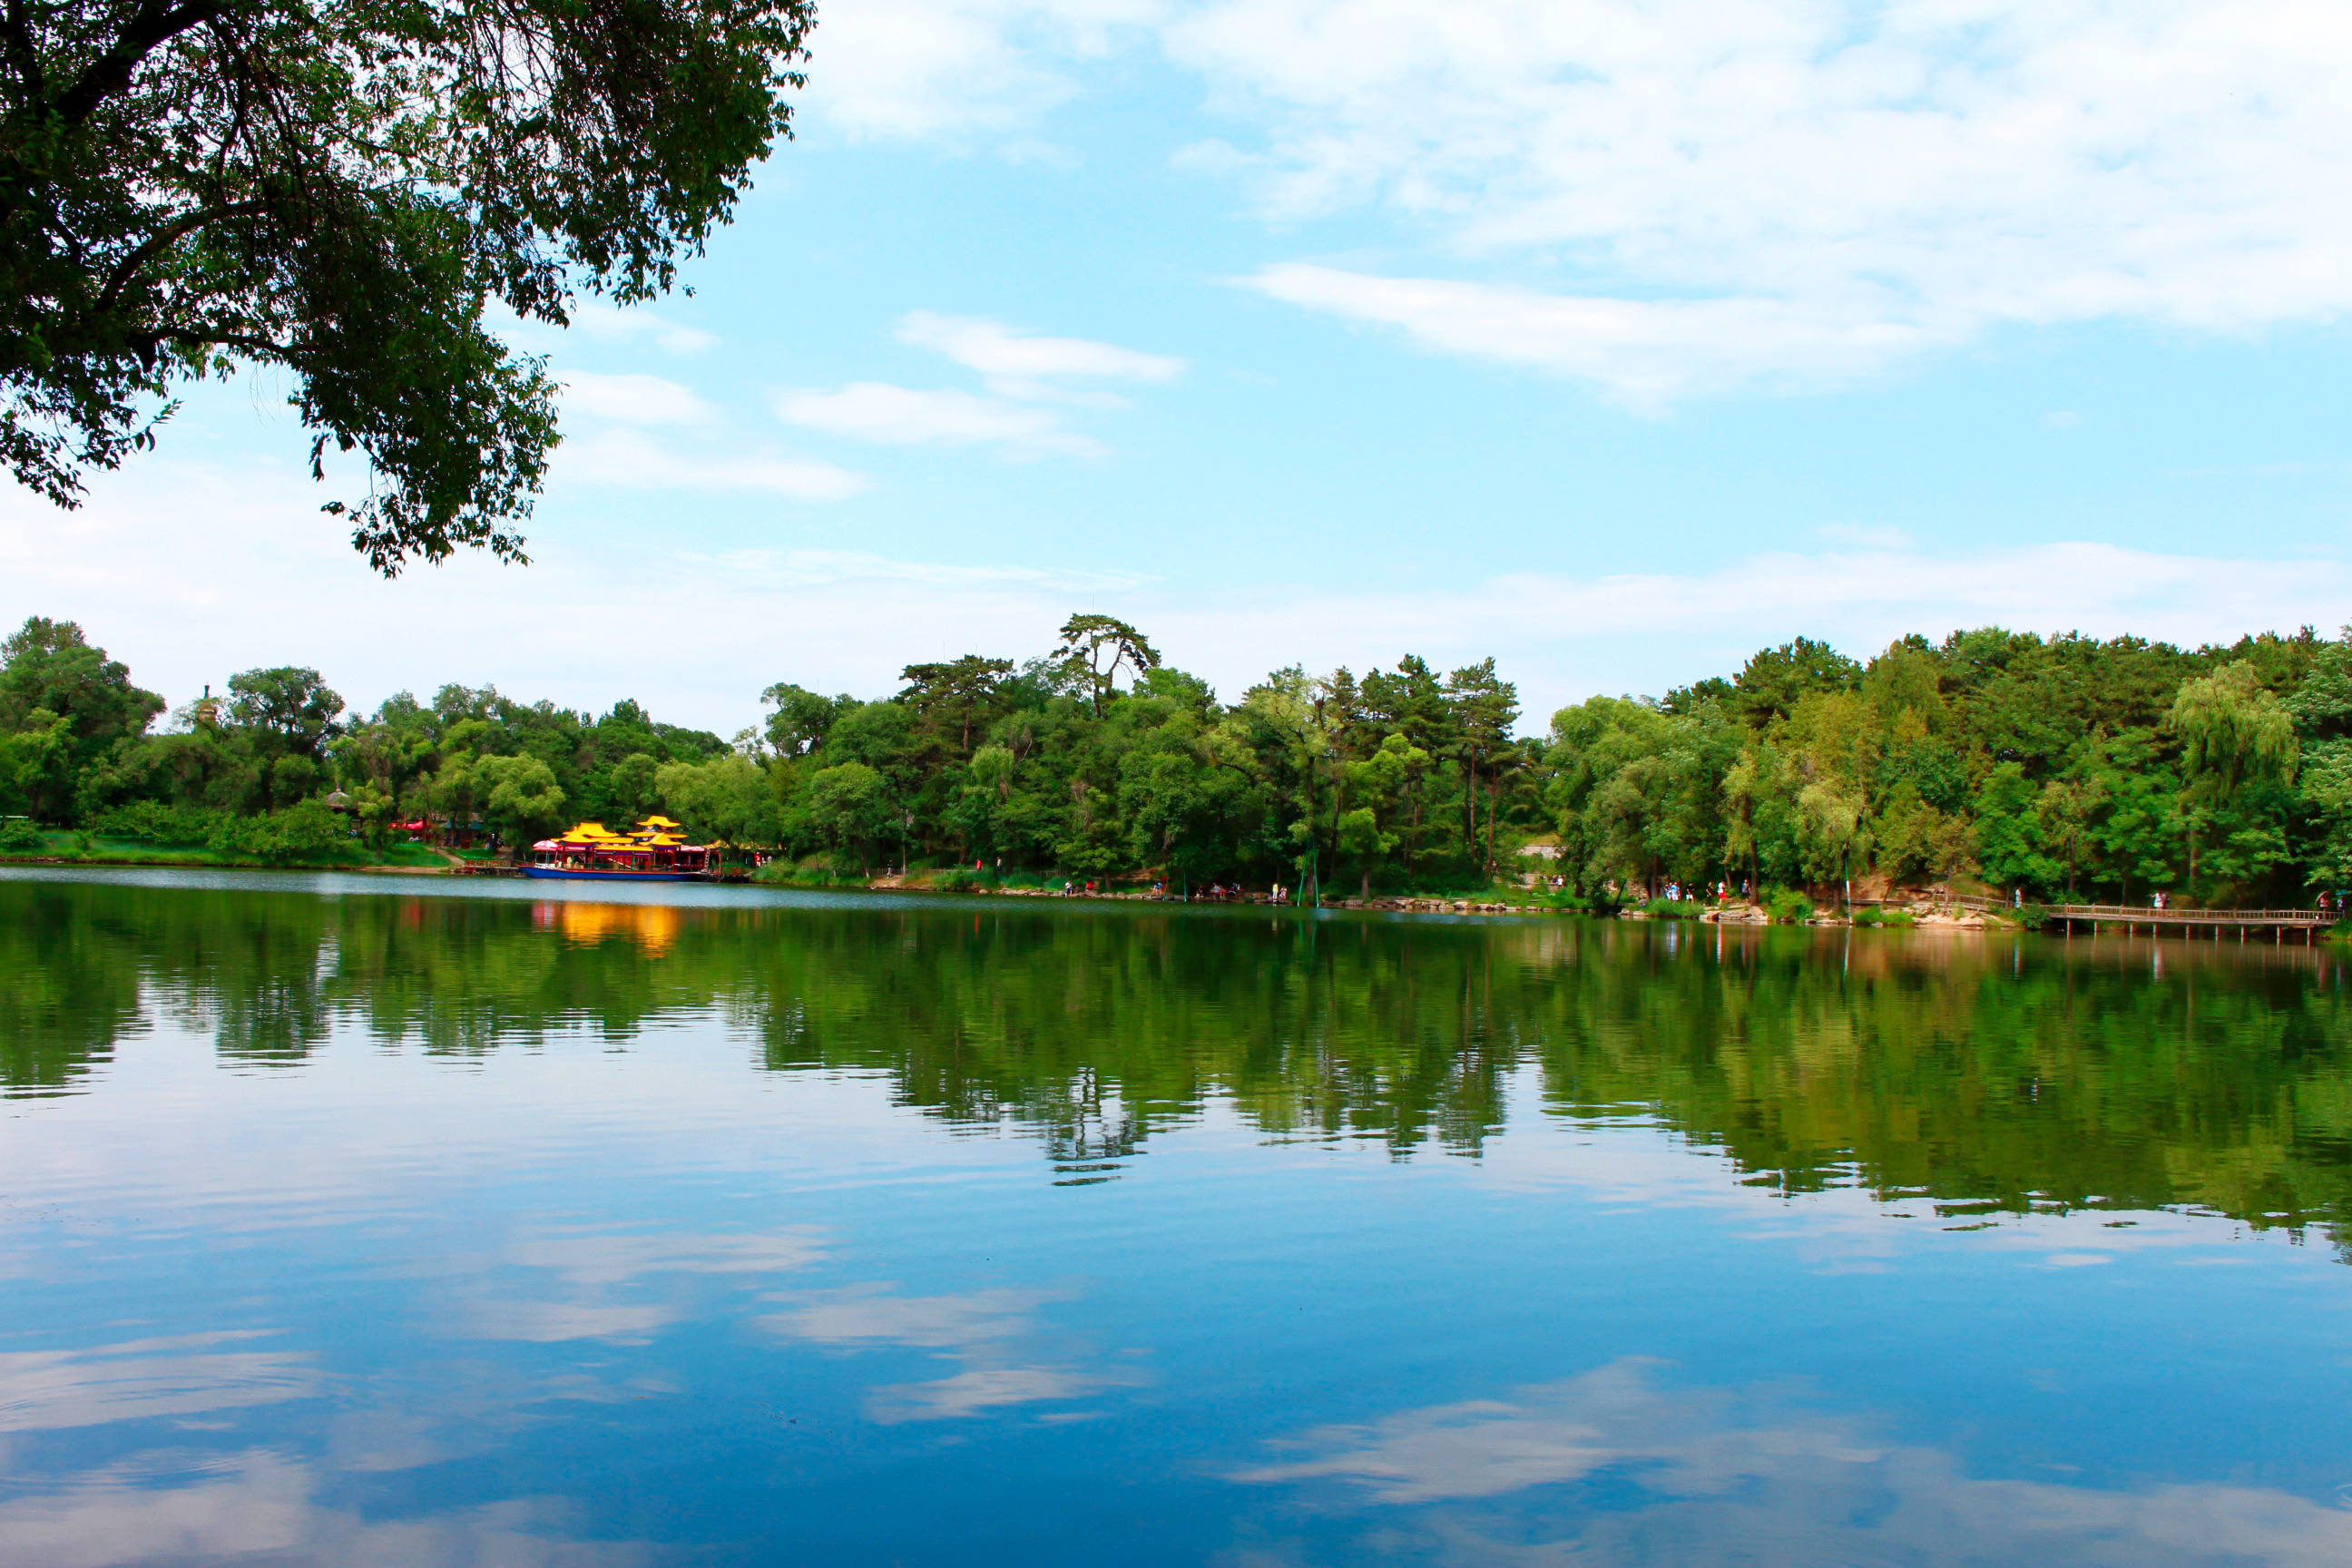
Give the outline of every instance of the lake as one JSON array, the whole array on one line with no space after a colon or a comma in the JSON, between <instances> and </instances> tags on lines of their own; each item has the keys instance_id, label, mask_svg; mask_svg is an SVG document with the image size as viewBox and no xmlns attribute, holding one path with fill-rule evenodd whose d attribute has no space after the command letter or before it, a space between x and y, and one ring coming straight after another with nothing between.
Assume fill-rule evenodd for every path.
<instances>
[{"instance_id":1,"label":"lake","mask_svg":"<svg viewBox=\"0 0 2352 1568\"><path fill-rule=\"evenodd\" d=\"M623 1564L2344 1564L2352 1554L2352 1008L2329 951L2195 942L1353 915L1139 905L287 875L0 871L0 1560L14 1568L227 1563L594 1568Z\"/></svg>"}]
</instances>

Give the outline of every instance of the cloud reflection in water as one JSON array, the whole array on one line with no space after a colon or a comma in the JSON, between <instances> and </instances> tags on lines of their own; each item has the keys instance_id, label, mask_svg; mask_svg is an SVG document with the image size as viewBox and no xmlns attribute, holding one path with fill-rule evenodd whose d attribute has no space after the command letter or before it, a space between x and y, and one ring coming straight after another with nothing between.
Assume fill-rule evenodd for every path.
<instances>
[{"instance_id":1,"label":"cloud reflection in water","mask_svg":"<svg viewBox=\"0 0 2352 1568\"><path fill-rule=\"evenodd\" d=\"M1570 1380L1523 1388L1514 1399L1423 1406L1364 1425L1315 1428L1284 1445L1312 1455L1243 1469L1229 1479L1250 1485L1305 1484L1310 1509L1352 1512L1371 1505L1410 1511L1381 1514L1363 1552L1398 1561L1457 1564L1675 1564L1680 1568L1727 1565L2070 1563L2120 1568L2229 1563L2280 1568L2336 1568L2352 1559L2352 1513L2273 1489L2203 1483L2158 1485L2133 1491L1963 1475L1951 1457L1934 1448L1879 1442L1853 1416L1796 1412L1763 1393L1660 1388L1651 1362L1629 1358ZM1275 1561L1316 1561L1303 1547Z\"/></svg>"},{"instance_id":2,"label":"cloud reflection in water","mask_svg":"<svg viewBox=\"0 0 2352 1568\"><path fill-rule=\"evenodd\" d=\"M47 1431L121 1421L197 1415L310 1397L321 1381L308 1356L282 1352L220 1351L215 1346L269 1336L249 1331L205 1333L103 1345L75 1351L0 1352L0 1432Z\"/></svg>"},{"instance_id":3,"label":"cloud reflection in water","mask_svg":"<svg viewBox=\"0 0 2352 1568\"><path fill-rule=\"evenodd\" d=\"M585 1542L556 1534L575 1510L555 1499L520 1498L418 1518L382 1521L320 1503L318 1472L270 1449L209 1457L215 1477L190 1484L159 1485L151 1456L140 1456L79 1477L59 1489L0 1504L0 1541L7 1543L9 1562L24 1568L100 1568L110 1564L230 1560L355 1568L637 1568L655 1560L654 1549L638 1542Z\"/></svg>"},{"instance_id":4,"label":"cloud reflection in water","mask_svg":"<svg viewBox=\"0 0 2352 1568\"><path fill-rule=\"evenodd\" d=\"M822 1240L806 1229L724 1236L568 1228L518 1235L493 1257L467 1260L468 1280L446 1321L466 1338L541 1343L583 1340L641 1342L658 1330L702 1310L702 1304L676 1290L644 1299L664 1277L766 1275L803 1268L824 1255ZM507 1270L521 1270L519 1278L504 1277Z\"/></svg>"},{"instance_id":5,"label":"cloud reflection in water","mask_svg":"<svg viewBox=\"0 0 2352 1568\"><path fill-rule=\"evenodd\" d=\"M1008 1406L1078 1400L1112 1388L1136 1386L1146 1380L1139 1368L1085 1368L1069 1364L1067 1356L1042 1362L1022 1352L1043 1337L1033 1310L1053 1298L1051 1293L1003 1289L924 1297L894 1295L891 1286L876 1284L794 1299L792 1310L755 1320L760 1326L784 1336L832 1346L856 1347L892 1345L949 1352L962 1369L947 1377L875 1387L867 1400L867 1416L878 1424L965 1418Z\"/></svg>"},{"instance_id":6,"label":"cloud reflection in water","mask_svg":"<svg viewBox=\"0 0 2352 1568\"><path fill-rule=\"evenodd\" d=\"M15 1568L97 1568L106 1564L261 1559L275 1563L395 1568L425 1563L488 1568L636 1568L653 1554L637 1542L580 1542L558 1533L577 1510L561 1500L530 1496L401 1520L376 1519L319 1500L336 1470L384 1471L436 1462L449 1455L415 1415L352 1411L336 1422L351 1463L316 1465L264 1444L207 1450L200 1443L229 1423L227 1414L321 1396L331 1382L304 1353L218 1348L273 1335L244 1331L125 1342L80 1349L0 1353L0 1430L14 1436L4 1449L6 1497L0 1503L0 1559ZM145 1424L184 1435L60 1477L35 1474L39 1435L113 1424Z\"/></svg>"}]
</instances>

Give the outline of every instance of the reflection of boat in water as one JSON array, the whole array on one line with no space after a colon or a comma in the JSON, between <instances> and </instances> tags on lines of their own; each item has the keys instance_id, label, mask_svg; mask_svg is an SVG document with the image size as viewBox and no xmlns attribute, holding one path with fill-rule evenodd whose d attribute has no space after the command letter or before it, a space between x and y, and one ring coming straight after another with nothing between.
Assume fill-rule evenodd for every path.
<instances>
[{"instance_id":1,"label":"reflection of boat in water","mask_svg":"<svg viewBox=\"0 0 2352 1568\"><path fill-rule=\"evenodd\" d=\"M676 942L681 923L679 909L667 902L610 903L569 899L533 905L533 926L560 932L571 943L592 946L615 937L634 942L649 957L661 957Z\"/></svg>"},{"instance_id":2,"label":"reflection of boat in water","mask_svg":"<svg viewBox=\"0 0 2352 1568\"><path fill-rule=\"evenodd\" d=\"M532 863L522 869L526 877L546 879L573 879L613 882L702 880L709 875L709 847L686 843L681 824L657 815L640 821L635 833L616 835L596 822L581 822L562 836L532 845Z\"/></svg>"}]
</instances>

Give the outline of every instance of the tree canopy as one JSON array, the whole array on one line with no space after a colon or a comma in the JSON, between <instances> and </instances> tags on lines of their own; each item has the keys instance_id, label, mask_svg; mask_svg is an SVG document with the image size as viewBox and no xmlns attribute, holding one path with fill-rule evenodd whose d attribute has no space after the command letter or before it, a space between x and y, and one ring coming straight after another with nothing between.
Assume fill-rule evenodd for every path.
<instances>
[{"instance_id":1,"label":"tree canopy","mask_svg":"<svg viewBox=\"0 0 2352 1568\"><path fill-rule=\"evenodd\" d=\"M1032 658L975 653L905 667L895 694L869 700L777 680L761 692L769 718L729 740L657 721L632 700L596 715L456 683L352 715L318 671L293 666L238 672L215 720L184 711L160 734L149 727L163 704L71 624L35 618L0 647L0 813L80 826L189 824L175 811L275 818L340 785L369 825L423 816L519 838L565 820L672 816L709 840L780 854L826 877L908 865L1305 888L1334 895L1474 889L1535 873L1566 883L1553 891L1606 906L1719 882L1833 892L1972 877L2032 896L2284 903L2352 885L2352 645L2305 631L2190 650L2145 641L1977 630L1900 640L1865 662L1801 638L1751 658L1738 679L1695 681L1661 700L1601 696L1558 710L1543 736L1522 733L1518 692L1489 658L1445 671L1412 654L1365 673L1286 667L1225 701L1123 622L1082 616ZM291 820L269 843L298 844L316 825Z\"/></svg>"},{"instance_id":2,"label":"tree canopy","mask_svg":"<svg viewBox=\"0 0 2352 1568\"><path fill-rule=\"evenodd\" d=\"M488 319L492 301L521 318L564 324L581 289L629 303L665 292L746 188L751 168L783 135L813 11L806 0L48 0L8 6L0 24L0 454L17 480L63 506L76 504L89 467L110 468L152 439L176 384L262 364L287 372L320 479L331 450L359 453L370 470L363 495L328 501L373 566L387 574L468 545L522 561L521 533L557 437L552 386L540 360L510 351Z\"/></svg>"}]
</instances>

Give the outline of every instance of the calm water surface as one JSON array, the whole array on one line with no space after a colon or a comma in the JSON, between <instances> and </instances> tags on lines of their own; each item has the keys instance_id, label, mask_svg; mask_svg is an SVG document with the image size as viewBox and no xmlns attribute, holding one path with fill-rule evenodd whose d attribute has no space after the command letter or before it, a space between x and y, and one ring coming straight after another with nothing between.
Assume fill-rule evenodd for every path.
<instances>
[{"instance_id":1,"label":"calm water surface","mask_svg":"<svg viewBox=\"0 0 2352 1568\"><path fill-rule=\"evenodd\" d=\"M2352 1018L2336 960L2296 948L1352 917L680 889L616 904L604 890L247 874L0 874L0 1552L8 1564L2346 1564L2352 1552Z\"/></svg>"}]
</instances>

